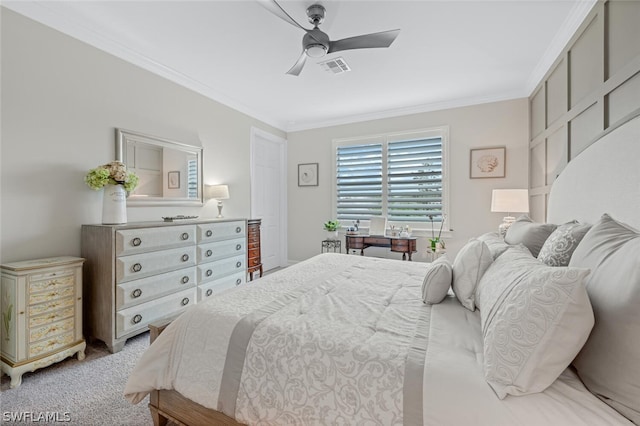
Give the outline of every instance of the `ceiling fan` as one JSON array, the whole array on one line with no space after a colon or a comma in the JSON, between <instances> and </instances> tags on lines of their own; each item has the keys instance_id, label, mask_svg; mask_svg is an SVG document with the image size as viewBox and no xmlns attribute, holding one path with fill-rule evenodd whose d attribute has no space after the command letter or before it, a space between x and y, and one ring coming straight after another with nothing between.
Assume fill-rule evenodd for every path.
<instances>
[{"instance_id":1,"label":"ceiling fan","mask_svg":"<svg viewBox=\"0 0 640 426\"><path fill-rule=\"evenodd\" d=\"M386 48L391 45L399 33L399 29L392 30L356 36L334 41L330 40L329 36L318 28L325 18L325 8L320 4L314 4L308 7L306 11L309 22L313 25L313 29L309 29L305 28L297 22L278 4L276 0L262 0L261 2L273 13L285 21L305 31L302 42L303 52L297 61L287 73L291 75L298 76L304 66L307 57L318 58L325 56L327 54L352 49L375 48Z\"/></svg>"}]
</instances>

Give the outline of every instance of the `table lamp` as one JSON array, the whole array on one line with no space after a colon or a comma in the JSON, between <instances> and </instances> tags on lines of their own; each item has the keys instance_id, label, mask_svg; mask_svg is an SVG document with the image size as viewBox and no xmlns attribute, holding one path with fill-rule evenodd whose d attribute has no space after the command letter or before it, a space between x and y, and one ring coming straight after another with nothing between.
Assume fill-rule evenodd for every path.
<instances>
[{"instance_id":1,"label":"table lamp","mask_svg":"<svg viewBox=\"0 0 640 426\"><path fill-rule=\"evenodd\" d=\"M229 199L229 194L228 185L205 185L205 197L207 200L212 199L218 200L218 214L217 218L223 218L222 211L223 205L222 200Z\"/></svg>"},{"instance_id":2,"label":"table lamp","mask_svg":"<svg viewBox=\"0 0 640 426\"><path fill-rule=\"evenodd\" d=\"M496 189L492 191L491 212L500 212L507 213L499 227L499 234L503 237L505 236L508 229L515 220L515 217L511 216L511 213L518 212L529 212L529 204L528 189Z\"/></svg>"}]
</instances>

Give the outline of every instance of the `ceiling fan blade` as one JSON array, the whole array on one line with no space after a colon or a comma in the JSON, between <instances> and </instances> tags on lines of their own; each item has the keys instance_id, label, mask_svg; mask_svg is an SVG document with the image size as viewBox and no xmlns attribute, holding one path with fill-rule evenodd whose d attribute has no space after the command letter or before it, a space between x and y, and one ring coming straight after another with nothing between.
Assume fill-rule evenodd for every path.
<instances>
[{"instance_id":1,"label":"ceiling fan blade","mask_svg":"<svg viewBox=\"0 0 640 426\"><path fill-rule=\"evenodd\" d=\"M355 49L372 48L385 48L391 45L399 33L400 29L386 31L357 36L352 37L330 42L328 53L331 53L339 51Z\"/></svg>"},{"instance_id":2,"label":"ceiling fan blade","mask_svg":"<svg viewBox=\"0 0 640 426\"><path fill-rule=\"evenodd\" d=\"M289 71L287 71L287 74L298 76L303 68L306 61L307 56L305 52L303 51L301 55L297 61Z\"/></svg>"},{"instance_id":3,"label":"ceiling fan blade","mask_svg":"<svg viewBox=\"0 0 640 426\"><path fill-rule=\"evenodd\" d=\"M294 26L303 30L306 32L309 31L292 18L277 2L276 0L258 0L264 7L275 15Z\"/></svg>"}]
</instances>

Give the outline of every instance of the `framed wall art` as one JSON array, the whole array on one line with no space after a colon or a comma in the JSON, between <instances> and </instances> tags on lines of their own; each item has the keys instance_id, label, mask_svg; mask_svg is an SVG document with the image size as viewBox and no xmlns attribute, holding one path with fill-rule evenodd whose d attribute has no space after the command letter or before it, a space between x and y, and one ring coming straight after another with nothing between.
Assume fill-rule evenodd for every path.
<instances>
[{"instance_id":1,"label":"framed wall art","mask_svg":"<svg viewBox=\"0 0 640 426\"><path fill-rule=\"evenodd\" d=\"M168 174L168 189L179 189L180 187L180 172L178 171L169 171Z\"/></svg>"},{"instance_id":2,"label":"framed wall art","mask_svg":"<svg viewBox=\"0 0 640 426\"><path fill-rule=\"evenodd\" d=\"M306 163L304 164L298 164L298 186L318 186L318 163Z\"/></svg>"},{"instance_id":3,"label":"framed wall art","mask_svg":"<svg viewBox=\"0 0 640 426\"><path fill-rule=\"evenodd\" d=\"M505 178L506 148L504 147L489 147L485 148L471 149L470 154L470 179L483 178Z\"/></svg>"}]
</instances>

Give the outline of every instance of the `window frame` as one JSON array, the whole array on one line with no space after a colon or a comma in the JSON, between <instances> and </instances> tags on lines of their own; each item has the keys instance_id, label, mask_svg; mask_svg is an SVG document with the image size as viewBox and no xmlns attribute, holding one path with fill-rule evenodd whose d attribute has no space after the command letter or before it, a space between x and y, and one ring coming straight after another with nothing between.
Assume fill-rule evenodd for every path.
<instances>
[{"instance_id":1,"label":"window frame","mask_svg":"<svg viewBox=\"0 0 640 426\"><path fill-rule=\"evenodd\" d=\"M388 182L387 173L388 143L402 141L409 139L440 137L442 142L442 212L445 219L446 227L443 232L453 229L451 222L450 206L449 145L449 126L444 125L420 129L367 135L348 138L337 138L332 140L331 159L332 174L331 183L331 209L333 217L337 217L337 148L341 146L373 144L382 143L382 164L383 176L382 183L383 205L383 216L388 214L387 210ZM388 226L408 226L413 230L426 230L431 231L431 222L425 217L425 221L396 221L388 220ZM360 228L369 228L369 220L360 219ZM441 225L440 221L433 222L433 226L437 232ZM340 223L344 227L350 227L352 223Z\"/></svg>"}]
</instances>

